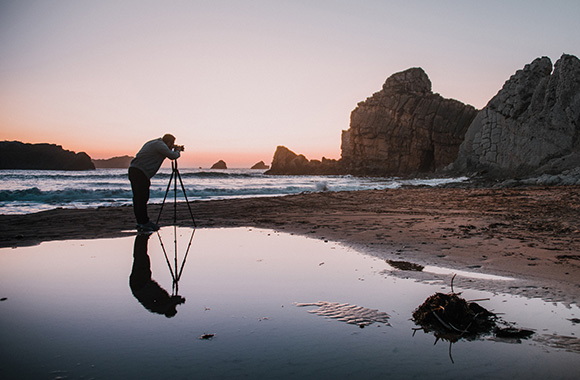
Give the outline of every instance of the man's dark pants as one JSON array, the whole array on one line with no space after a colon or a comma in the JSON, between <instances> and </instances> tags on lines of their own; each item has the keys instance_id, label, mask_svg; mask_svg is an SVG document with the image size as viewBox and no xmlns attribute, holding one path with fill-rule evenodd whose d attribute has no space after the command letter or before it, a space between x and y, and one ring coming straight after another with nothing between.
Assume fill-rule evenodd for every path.
<instances>
[{"instance_id":1,"label":"man's dark pants","mask_svg":"<svg viewBox=\"0 0 580 380\"><path fill-rule=\"evenodd\" d=\"M147 204L149 199L150 181L144 173L139 169L130 166L129 171L129 178L131 185L133 196L133 210L138 224L146 224L149 220L147 209Z\"/></svg>"}]
</instances>

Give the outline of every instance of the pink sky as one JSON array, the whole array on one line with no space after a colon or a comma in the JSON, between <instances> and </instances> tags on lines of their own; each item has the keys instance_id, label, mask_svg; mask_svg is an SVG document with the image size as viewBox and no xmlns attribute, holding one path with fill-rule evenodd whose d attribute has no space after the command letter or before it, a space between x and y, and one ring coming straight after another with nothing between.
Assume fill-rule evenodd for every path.
<instances>
[{"instance_id":1,"label":"pink sky","mask_svg":"<svg viewBox=\"0 0 580 380\"><path fill-rule=\"evenodd\" d=\"M576 1L333 1L265 1L72 1L0 1L0 140L56 143L69 150L84 151L94 158L135 154L144 142L169 132L177 136L177 142L187 147L181 165L207 167L222 158L231 167L248 167L263 159L268 165L278 144L311 158L340 158L340 131L349 128L350 111L380 88L388 76L411 67L422 67L430 77L434 92L482 108L516 70L540 56L549 56L554 63L563 53L580 55L580 2Z\"/></svg>"}]
</instances>

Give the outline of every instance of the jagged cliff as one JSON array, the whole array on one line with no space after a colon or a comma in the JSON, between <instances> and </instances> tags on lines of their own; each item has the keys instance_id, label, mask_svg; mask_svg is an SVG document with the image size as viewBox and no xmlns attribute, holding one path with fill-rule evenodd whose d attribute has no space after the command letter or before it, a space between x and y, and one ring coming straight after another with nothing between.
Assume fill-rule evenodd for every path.
<instances>
[{"instance_id":1,"label":"jagged cliff","mask_svg":"<svg viewBox=\"0 0 580 380\"><path fill-rule=\"evenodd\" d=\"M90 158L85 152L77 153L63 149L60 145L48 144L29 144L16 141L5 141L0 143L0 169L63 170L87 170L96 169Z\"/></svg>"},{"instance_id":2,"label":"jagged cliff","mask_svg":"<svg viewBox=\"0 0 580 380\"><path fill-rule=\"evenodd\" d=\"M431 81L421 68L412 68L389 77L381 90L359 104L351 113L350 129L342 132L342 156L340 160L310 160L283 147L276 150L270 174L341 174L395 176L434 172L439 169L452 167L454 174L481 174L485 177L510 179L521 178L531 184L580 184L580 60L575 56L563 54L553 67L549 57L538 58L510 77L501 89L481 111L453 99L446 99L431 91Z\"/></svg>"},{"instance_id":3,"label":"jagged cliff","mask_svg":"<svg viewBox=\"0 0 580 380\"><path fill-rule=\"evenodd\" d=\"M351 113L350 129L342 132L341 159L337 161L324 158L320 161L308 159L302 155L298 155L284 147L277 147L271 167L267 174L344 174L389 176L394 175L410 175L425 172L432 172L453 163L468 126L477 114L477 110L473 107L452 99L446 99L432 92L430 79L421 68L412 68L405 71L394 74L387 79L381 90L359 104Z\"/></svg>"},{"instance_id":4,"label":"jagged cliff","mask_svg":"<svg viewBox=\"0 0 580 380\"><path fill-rule=\"evenodd\" d=\"M462 172L484 171L490 176L507 178L512 177L557 173L580 166L580 143L579 139L580 117L580 59L571 55L563 55L555 64L552 73L552 61L547 57L539 58L519 70L506 81L503 87L478 114L466 133L465 140L461 145L458 157L454 165L455 169Z\"/></svg>"},{"instance_id":5,"label":"jagged cliff","mask_svg":"<svg viewBox=\"0 0 580 380\"><path fill-rule=\"evenodd\" d=\"M420 68L411 68L405 71L394 74L387 79L381 90L359 104L351 113L350 129L342 132L342 156L341 161L346 171L352 174L377 175L406 175L437 170L449 165L455 161L459 147L470 124L477 114L477 110L473 107L452 99L446 99L431 91L431 82L426 73Z\"/></svg>"}]
</instances>

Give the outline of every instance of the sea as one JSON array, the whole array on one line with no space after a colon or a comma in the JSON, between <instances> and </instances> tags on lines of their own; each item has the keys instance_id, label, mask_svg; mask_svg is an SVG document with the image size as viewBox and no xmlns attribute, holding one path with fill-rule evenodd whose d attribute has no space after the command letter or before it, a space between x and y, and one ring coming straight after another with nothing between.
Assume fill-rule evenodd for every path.
<instances>
[{"instance_id":1,"label":"sea","mask_svg":"<svg viewBox=\"0 0 580 380\"><path fill-rule=\"evenodd\" d=\"M375 189L395 189L407 185L415 186L419 185L434 186L455 182L467 181L467 177L426 179L413 179L366 177L359 177L347 175L335 176L277 176L264 174L265 170L245 169L232 169L220 170L179 168L179 177L172 176L172 168L162 168L151 180L150 203L162 203L165 197L172 200L176 195L179 200L189 201L272 196L329 191L353 191ZM88 171L13 170L0 170L0 214L28 214L58 208L91 208L128 205L132 203L132 193L126 169L97 169Z\"/></svg>"}]
</instances>

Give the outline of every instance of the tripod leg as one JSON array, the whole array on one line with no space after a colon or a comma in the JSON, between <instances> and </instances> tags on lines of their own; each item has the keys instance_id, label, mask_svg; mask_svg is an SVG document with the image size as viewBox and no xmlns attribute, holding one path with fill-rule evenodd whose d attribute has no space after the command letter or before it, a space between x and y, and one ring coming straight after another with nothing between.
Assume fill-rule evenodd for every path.
<instances>
[{"instance_id":1,"label":"tripod leg","mask_svg":"<svg viewBox=\"0 0 580 380\"><path fill-rule=\"evenodd\" d=\"M186 193L181 176L178 170L176 168L175 173L176 171L176 177L179 179L186 203L188 207L189 211L194 227L194 228L197 227L195 221L192 210L191 209Z\"/></svg>"},{"instance_id":2,"label":"tripod leg","mask_svg":"<svg viewBox=\"0 0 580 380\"><path fill-rule=\"evenodd\" d=\"M175 177L174 188L174 206L173 204L174 217L173 222L174 226L176 225L177 221L177 176L178 172L176 164L172 161L172 175L173 173Z\"/></svg>"},{"instance_id":3,"label":"tripod leg","mask_svg":"<svg viewBox=\"0 0 580 380\"><path fill-rule=\"evenodd\" d=\"M164 205L167 198L168 193L174 176L174 171L172 171L170 178L164 197L157 219L156 224L159 224L159 222L163 208Z\"/></svg>"}]
</instances>

